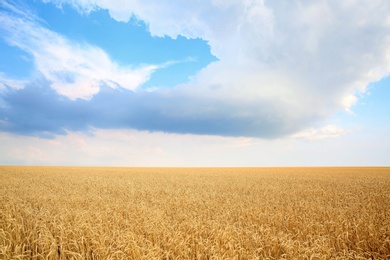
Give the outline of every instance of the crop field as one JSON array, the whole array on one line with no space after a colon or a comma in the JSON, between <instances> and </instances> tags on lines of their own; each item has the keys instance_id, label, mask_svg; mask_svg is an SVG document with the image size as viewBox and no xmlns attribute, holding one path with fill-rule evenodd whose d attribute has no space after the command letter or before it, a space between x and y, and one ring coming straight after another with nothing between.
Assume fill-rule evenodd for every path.
<instances>
[{"instance_id":1,"label":"crop field","mask_svg":"<svg viewBox=\"0 0 390 260\"><path fill-rule=\"evenodd\" d=\"M390 259L390 168L108 168L86 167L0 167L0 259Z\"/></svg>"}]
</instances>

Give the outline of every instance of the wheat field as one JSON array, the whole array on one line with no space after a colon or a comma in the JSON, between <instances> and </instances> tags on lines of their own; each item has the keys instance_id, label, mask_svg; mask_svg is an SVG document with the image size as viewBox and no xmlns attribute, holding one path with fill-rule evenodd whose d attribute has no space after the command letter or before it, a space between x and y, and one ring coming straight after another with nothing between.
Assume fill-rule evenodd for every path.
<instances>
[{"instance_id":1,"label":"wheat field","mask_svg":"<svg viewBox=\"0 0 390 260\"><path fill-rule=\"evenodd\" d=\"M7 259L390 259L390 168L108 168L86 167L7 167L0 167L0 259Z\"/></svg>"}]
</instances>

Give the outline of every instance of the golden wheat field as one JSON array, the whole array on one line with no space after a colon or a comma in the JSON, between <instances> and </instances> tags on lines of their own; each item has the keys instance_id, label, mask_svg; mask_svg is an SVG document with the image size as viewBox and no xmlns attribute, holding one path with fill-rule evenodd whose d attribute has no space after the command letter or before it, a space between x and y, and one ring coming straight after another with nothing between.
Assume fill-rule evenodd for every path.
<instances>
[{"instance_id":1,"label":"golden wheat field","mask_svg":"<svg viewBox=\"0 0 390 260\"><path fill-rule=\"evenodd\" d=\"M390 168L122 168L70 167L0 167L0 259L7 259L390 259Z\"/></svg>"}]
</instances>

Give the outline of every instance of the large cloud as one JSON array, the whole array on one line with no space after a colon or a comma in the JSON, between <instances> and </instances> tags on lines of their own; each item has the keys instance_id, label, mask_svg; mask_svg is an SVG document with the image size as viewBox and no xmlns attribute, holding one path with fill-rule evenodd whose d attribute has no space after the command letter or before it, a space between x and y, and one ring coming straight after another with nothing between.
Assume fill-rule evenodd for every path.
<instances>
[{"instance_id":1,"label":"large cloud","mask_svg":"<svg viewBox=\"0 0 390 260\"><path fill-rule=\"evenodd\" d=\"M188 83L166 90L158 90L148 93L143 92L134 87L127 87L130 91L119 88L111 93L104 92L109 88L99 86L96 91L90 91L90 101L67 101L46 105L70 107L85 106L83 117L86 125L105 128L133 128L145 130L157 130L170 132L242 136L275 137L290 134L311 126L341 109L349 110L357 100L356 92L364 92L367 85L389 74L390 68L390 2L386 0L360 1L253 1L247 0L215 1L155 1L51 0L58 5L69 4L81 12L89 13L97 9L107 9L115 20L126 22L133 15L146 22L152 35L174 37L181 35L191 38L199 37L208 41L212 53L220 60L204 68ZM50 92L53 97L59 93L72 98L66 91L61 91L56 85L60 80L51 73L47 75L44 69L40 69L44 76L53 83L40 86L46 89L53 88L58 92ZM127 79L117 80L121 70L105 62L113 73L104 77L107 86L110 79L126 89ZM16 100L25 90L19 90L4 97L10 112L22 107ZM3 112L4 129L21 126L15 118ZM58 121L57 129L76 128L79 124L73 125L64 118ZM71 64L95 64L91 55L85 62L79 62L77 57L69 59ZM87 87L96 86L90 81L99 70L91 69L91 75L85 74ZM45 129L25 128L37 131L54 131L49 126ZM83 83L78 81L74 88L84 90ZM35 37L37 46L29 51L34 52L42 39ZM66 66L63 71L75 72ZM72 90L72 95L84 95ZM43 116L45 111L35 111ZM48 30L42 29L46 34L51 35ZM35 82L28 87L37 87ZM27 48L17 43L20 48Z\"/></svg>"}]
</instances>

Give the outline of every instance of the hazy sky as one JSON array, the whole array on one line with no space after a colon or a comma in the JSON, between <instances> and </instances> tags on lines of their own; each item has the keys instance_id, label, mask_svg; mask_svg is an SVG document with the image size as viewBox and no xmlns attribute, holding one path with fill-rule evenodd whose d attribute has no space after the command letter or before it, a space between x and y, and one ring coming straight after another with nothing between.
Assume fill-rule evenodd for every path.
<instances>
[{"instance_id":1,"label":"hazy sky","mask_svg":"<svg viewBox=\"0 0 390 260\"><path fill-rule=\"evenodd\" d=\"M390 165L390 1L386 0L186 0L182 1L166 0L36 0L14 1L0 0L0 164L25 165L106 165L129 166L274 166L309 165Z\"/></svg>"}]
</instances>

